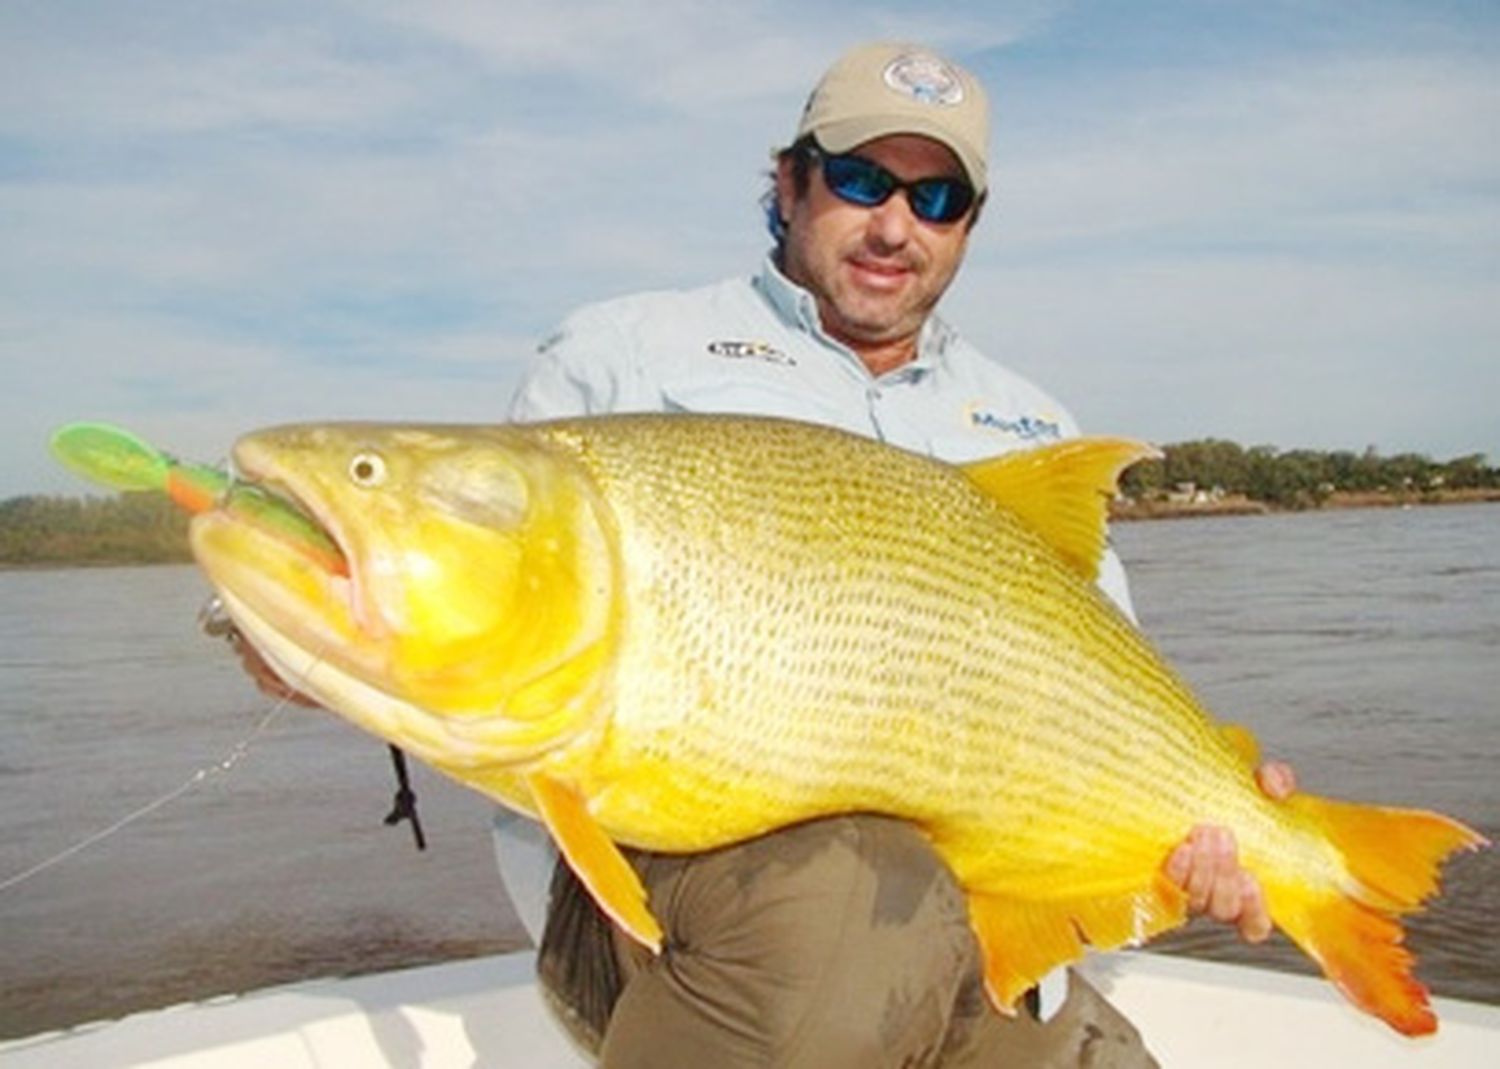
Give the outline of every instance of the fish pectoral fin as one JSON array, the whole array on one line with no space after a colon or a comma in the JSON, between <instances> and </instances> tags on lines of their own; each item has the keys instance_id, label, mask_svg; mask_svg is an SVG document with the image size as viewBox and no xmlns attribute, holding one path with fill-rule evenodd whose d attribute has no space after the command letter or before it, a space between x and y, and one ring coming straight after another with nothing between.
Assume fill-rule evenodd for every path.
<instances>
[{"instance_id":1,"label":"fish pectoral fin","mask_svg":"<svg viewBox=\"0 0 1500 1069\"><path fill-rule=\"evenodd\" d=\"M1086 945L1107 949L1143 942L1154 935L1183 923L1186 917L1186 900L1183 892L1158 872L1147 886L1136 890L1099 897L1028 900L1005 895L970 892L969 905L971 923L979 943L984 963L986 992L998 1010L1010 1014L1017 999L1056 966L1079 960Z\"/></svg>"},{"instance_id":2,"label":"fish pectoral fin","mask_svg":"<svg viewBox=\"0 0 1500 1069\"><path fill-rule=\"evenodd\" d=\"M659 923L648 907L646 893L637 873L589 812L584 798L575 790L542 773L533 773L525 776L537 812L567 862L600 908L622 931L654 952L661 952L664 935Z\"/></svg>"},{"instance_id":3,"label":"fish pectoral fin","mask_svg":"<svg viewBox=\"0 0 1500 1069\"><path fill-rule=\"evenodd\" d=\"M1147 443L1124 438L1084 437L961 465L962 470L984 493L1014 513L1057 552L1084 580L1095 581L1106 540L1107 502L1115 491L1119 474L1138 460L1159 457L1161 452Z\"/></svg>"}]
</instances>

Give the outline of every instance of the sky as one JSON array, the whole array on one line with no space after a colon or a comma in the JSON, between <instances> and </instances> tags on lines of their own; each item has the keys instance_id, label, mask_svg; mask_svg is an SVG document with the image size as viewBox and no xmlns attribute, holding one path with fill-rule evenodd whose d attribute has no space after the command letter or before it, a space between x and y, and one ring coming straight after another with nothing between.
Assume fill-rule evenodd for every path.
<instances>
[{"instance_id":1,"label":"sky","mask_svg":"<svg viewBox=\"0 0 1500 1069\"><path fill-rule=\"evenodd\" d=\"M973 69L992 96L991 199L942 312L971 342L1058 395L1087 429L1170 442L1210 436L1277 447L1500 456L1500 7L1491 0L1169 0L1147 3L980 0L970 3L654 0L221 0L0 0L0 496L91 491L48 457L51 430L80 418L113 422L186 459L221 461L237 435L265 424L324 419L498 421L537 343L578 304L643 289L688 287L756 270L768 244L758 206L773 148L787 143L811 84L846 47L867 39L917 40Z\"/></svg>"}]
</instances>

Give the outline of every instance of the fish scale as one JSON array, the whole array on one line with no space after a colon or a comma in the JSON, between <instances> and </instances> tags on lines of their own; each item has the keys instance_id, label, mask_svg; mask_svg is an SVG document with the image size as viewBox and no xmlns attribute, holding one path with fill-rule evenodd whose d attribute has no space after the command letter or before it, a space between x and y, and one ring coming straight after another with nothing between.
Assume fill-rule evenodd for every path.
<instances>
[{"instance_id":1,"label":"fish scale","mask_svg":"<svg viewBox=\"0 0 1500 1069\"><path fill-rule=\"evenodd\" d=\"M1358 1004L1411 1035L1435 1028L1398 920L1436 891L1439 862L1483 839L1442 815L1344 804L1300 794L1277 804L1256 790L1250 759L1093 583L1103 539L1104 499L1122 465L1150 451L1124 440L1078 441L955 467L838 431L769 418L638 415L512 427L298 426L257 433L235 447L240 472L275 485L326 522L348 561L348 583L321 580L318 561L229 509L210 510L193 520L194 551L243 630L277 664L317 662L298 684L339 712L476 788L542 819L607 916L651 948L663 935L616 843L672 852L715 848L821 815L867 811L908 819L924 831L965 890L991 997L1002 1006L1088 942L1108 948L1184 922L1184 896L1161 872L1167 854L1199 822L1231 828L1274 920Z\"/></svg>"},{"instance_id":2,"label":"fish scale","mask_svg":"<svg viewBox=\"0 0 1500 1069\"><path fill-rule=\"evenodd\" d=\"M632 729L653 737L653 748L684 764L726 760L722 771L693 781L711 797L678 797L667 784L649 809L701 811L730 787L764 797L786 792L785 806L803 818L810 814L801 793L809 779L821 812L887 807L894 768L932 768L954 752L979 755L967 775L1003 785L1007 796L1045 797L1045 779L1027 791L1025 769L1053 764L1060 737L1054 724L1028 736L1026 711L1055 707L1066 688L1090 687L1095 660L1081 658L1069 673L1056 672L1058 649L1095 649L1100 636L1083 634L1079 624L1101 616L1101 598L1019 530L1006 555L997 553L993 524L1009 520L956 473L904 455L899 466L886 450L874 455L858 439L832 438L822 451L805 447L724 450L708 438L684 464L702 484L744 487L739 495L715 495L712 516L683 518L680 498L659 492L632 493L633 473L656 462L638 434L614 443L595 440L583 458L610 501L627 545L636 541L655 563L626 597L636 623L617 666L615 735L628 749L592 751L602 764L629 763ZM692 690L662 691L658 663L758 665L741 654L747 615L755 614L756 597L701 596L728 575L795 624L769 640L794 658L777 657L755 676L720 671L712 748L671 730L699 703ZM659 849L696 848L757 833L792 817L755 813L753 825L698 829L709 842L666 842L613 816L604 803L594 813L621 840ZM941 649L964 605L1005 621L1006 627L971 632L972 648L932 663L927 651ZM1116 731L1133 707L1119 702L1118 716L1068 719L1081 733L1070 749L1107 755L1088 725ZM811 569L817 605L788 607L786 561ZM870 650L881 651L881 663L930 668L908 687L888 687L889 674L871 671ZM973 786L954 782L934 806L910 796L909 808L946 810ZM1138 752L1104 768L1099 778L1137 780ZM798 694L797 715L767 711L767 694ZM1002 693L1018 713L1004 717L975 717ZM826 575L854 567L858 567L829 600ZM840 529L812 522L834 498ZM1034 824L1037 818L1011 805L1006 820ZM1172 719L1155 710L1150 721L1158 735ZM658 569L675 577L667 588L653 584ZM903 715L877 719L867 710L892 708ZM726 558L704 553L703 546L724 545ZM653 725L666 725L670 738L656 738ZM758 535L752 542L733 535L748 528ZM934 825L933 834L964 834ZM912 622L934 620L930 633ZM961 688L968 701L950 700Z\"/></svg>"}]
</instances>

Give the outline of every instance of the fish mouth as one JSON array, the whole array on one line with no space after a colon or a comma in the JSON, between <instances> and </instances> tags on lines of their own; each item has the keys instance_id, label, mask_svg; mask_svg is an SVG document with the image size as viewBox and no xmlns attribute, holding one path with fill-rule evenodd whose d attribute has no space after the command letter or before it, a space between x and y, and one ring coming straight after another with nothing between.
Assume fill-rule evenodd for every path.
<instances>
[{"instance_id":1,"label":"fish mouth","mask_svg":"<svg viewBox=\"0 0 1500 1069\"><path fill-rule=\"evenodd\" d=\"M374 638L384 631L380 616L368 602L356 572L355 542L337 510L320 491L315 479L279 464L274 453L252 438L238 441L231 454L231 472L235 481L222 512L252 525L306 559L325 574L327 592L351 617L359 629ZM248 495L259 495L261 507L251 507L248 498L234 499L236 487Z\"/></svg>"},{"instance_id":2,"label":"fish mouth","mask_svg":"<svg viewBox=\"0 0 1500 1069\"><path fill-rule=\"evenodd\" d=\"M260 517L263 521L272 517L284 524L281 532L292 547L303 552L334 575L350 576L350 541L336 514L311 487L286 473L245 443L235 448L231 468L233 482L228 498L231 511L236 511L233 496L236 491L266 495L268 510Z\"/></svg>"}]
</instances>

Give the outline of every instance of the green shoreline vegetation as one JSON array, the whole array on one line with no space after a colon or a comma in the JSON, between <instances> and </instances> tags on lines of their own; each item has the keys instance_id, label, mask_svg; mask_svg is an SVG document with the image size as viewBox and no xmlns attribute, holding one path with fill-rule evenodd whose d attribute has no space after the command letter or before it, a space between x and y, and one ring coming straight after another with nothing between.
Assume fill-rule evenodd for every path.
<instances>
[{"instance_id":1,"label":"green shoreline vegetation","mask_svg":"<svg viewBox=\"0 0 1500 1069\"><path fill-rule=\"evenodd\" d=\"M1438 463L1416 453L1382 458L1373 448L1362 452L1281 451L1265 445L1246 449L1232 442L1208 439L1165 446L1163 459L1140 463L1126 473L1111 514L1121 520L1260 513L1307 509L1388 506L1500 500L1500 468L1489 467L1482 453ZM191 561L186 535L189 517L158 492L81 497L30 495L0 501L0 568L181 563Z\"/></svg>"},{"instance_id":2,"label":"green shoreline vegetation","mask_svg":"<svg viewBox=\"0 0 1500 1069\"><path fill-rule=\"evenodd\" d=\"M183 563L191 560L187 539L188 516L160 492L133 492L104 497L97 496L77 497L30 495L0 501L0 568Z\"/></svg>"},{"instance_id":3,"label":"green shoreline vegetation","mask_svg":"<svg viewBox=\"0 0 1500 1069\"><path fill-rule=\"evenodd\" d=\"M1359 454L1351 451L1279 450L1268 445L1246 448L1226 440L1204 439L1164 446L1162 459L1139 463L1126 472L1111 511L1114 519L1143 519L1209 515L1245 514L1316 509L1500 501L1500 468L1489 467L1484 454L1472 454L1441 462L1411 452L1384 458L1372 447Z\"/></svg>"}]
</instances>

